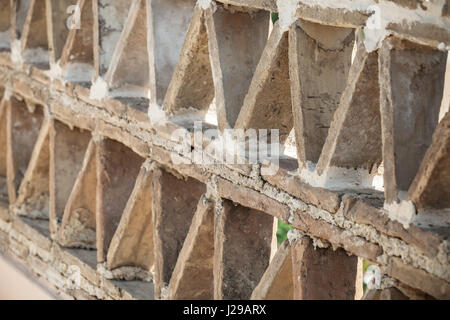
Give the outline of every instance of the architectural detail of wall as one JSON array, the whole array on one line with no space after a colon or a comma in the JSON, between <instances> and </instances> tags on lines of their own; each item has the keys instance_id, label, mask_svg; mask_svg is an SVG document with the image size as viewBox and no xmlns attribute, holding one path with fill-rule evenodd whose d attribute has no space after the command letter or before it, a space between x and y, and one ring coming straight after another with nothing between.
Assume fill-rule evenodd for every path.
<instances>
[{"instance_id":1,"label":"architectural detail of wall","mask_svg":"<svg viewBox=\"0 0 450 320\"><path fill-rule=\"evenodd\" d=\"M15 258L32 272L74 299L361 299L361 258L379 266L380 282L365 293L364 299L450 299L450 125L448 72L446 68L450 46L449 1L366 0L362 1L242 0L3 0L0 7L0 252ZM270 157L258 162L240 156L238 163L223 163L218 155L220 143L228 137L228 129L278 129L283 154L278 161ZM294 227L287 240L277 249L276 234L278 219ZM220 138L216 140L196 129L199 123L206 129L217 129ZM203 147L202 161L196 161L198 145ZM271 13L278 13L279 20L271 26ZM236 146L228 141L227 150Z\"/></svg>"}]
</instances>

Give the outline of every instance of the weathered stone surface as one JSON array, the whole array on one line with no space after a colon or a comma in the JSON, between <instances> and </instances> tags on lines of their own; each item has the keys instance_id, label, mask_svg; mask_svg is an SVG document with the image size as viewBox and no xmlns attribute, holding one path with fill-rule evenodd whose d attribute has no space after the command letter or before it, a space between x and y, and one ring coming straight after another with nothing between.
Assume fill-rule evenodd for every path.
<instances>
[{"instance_id":1,"label":"weathered stone surface","mask_svg":"<svg viewBox=\"0 0 450 320\"><path fill-rule=\"evenodd\" d=\"M205 185L191 178L185 180L181 180L161 169L154 170L154 175L152 179L152 205L155 259L155 272L154 276L155 290L155 298L160 298L162 288L168 284L174 268L176 264L178 255L181 250L189 229L191 222L196 210L198 201L206 189Z\"/></svg>"},{"instance_id":2,"label":"weathered stone surface","mask_svg":"<svg viewBox=\"0 0 450 320\"><path fill-rule=\"evenodd\" d=\"M271 165L262 165L262 177L271 184L298 198L306 203L314 205L331 213L335 213L339 208L341 200L341 194L322 188L313 187L303 182L300 177L294 174L290 174L288 170L280 167L275 175L263 173L265 169L269 169ZM297 168L297 165L292 168Z\"/></svg>"},{"instance_id":3,"label":"weathered stone surface","mask_svg":"<svg viewBox=\"0 0 450 320\"><path fill-rule=\"evenodd\" d=\"M257 130L262 129L268 130L267 134L270 134L271 129L279 129L280 144L285 142L293 126L292 119L292 108L289 75L288 32L283 32L280 27L279 23L275 23L252 80L235 125L235 129L253 129Z\"/></svg>"},{"instance_id":4,"label":"weathered stone surface","mask_svg":"<svg viewBox=\"0 0 450 320\"><path fill-rule=\"evenodd\" d=\"M64 209L82 166L87 147L91 138L90 132L81 130L77 128L71 128L58 120L54 120L50 132L50 220L51 232L56 234L58 225L63 217Z\"/></svg>"},{"instance_id":5,"label":"weathered stone surface","mask_svg":"<svg viewBox=\"0 0 450 320\"><path fill-rule=\"evenodd\" d=\"M183 113L184 109L191 107L205 112L211 104L214 97L214 84L212 76L211 65L208 44L208 36L205 23L205 18L203 13L199 6L196 6L187 32L186 39L183 45L179 59L171 80L164 100L163 107L170 114L174 114ZM192 77L193 73L197 76Z\"/></svg>"},{"instance_id":6,"label":"weathered stone surface","mask_svg":"<svg viewBox=\"0 0 450 320\"><path fill-rule=\"evenodd\" d=\"M39 135L41 125L44 119L43 107L27 106L26 102L18 100L13 96L7 105L7 165L8 169L7 171L8 191L10 203L15 203L17 196L17 191L26 171L33 152L34 147Z\"/></svg>"},{"instance_id":7,"label":"weathered stone surface","mask_svg":"<svg viewBox=\"0 0 450 320\"><path fill-rule=\"evenodd\" d=\"M214 298L213 261L214 253L214 203L208 199L203 195L200 199L188 233L181 250L168 287L169 299L181 300L188 299L211 300Z\"/></svg>"},{"instance_id":8,"label":"weathered stone surface","mask_svg":"<svg viewBox=\"0 0 450 320\"><path fill-rule=\"evenodd\" d=\"M97 127L98 133L105 137L119 142L125 145L130 149L137 154L142 157L147 157L149 154L149 149L148 144L139 139L135 136L131 134L124 133L117 127L106 122L98 119L97 123Z\"/></svg>"},{"instance_id":9,"label":"weathered stone surface","mask_svg":"<svg viewBox=\"0 0 450 320\"><path fill-rule=\"evenodd\" d=\"M275 200L252 189L241 186L237 186L231 182L221 178L218 178L217 185L218 195L224 198L230 199L246 207L261 211L286 221L289 217L289 206L282 204Z\"/></svg>"},{"instance_id":10,"label":"weathered stone surface","mask_svg":"<svg viewBox=\"0 0 450 320\"><path fill-rule=\"evenodd\" d=\"M95 142L91 139L88 145L81 168L76 179L72 190L66 204L61 225L58 231L58 240L63 246L70 247L78 247L91 249L96 248L96 210L97 188L96 153L96 149Z\"/></svg>"},{"instance_id":11,"label":"weathered stone surface","mask_svg":"<svg viewBox=\"0 0 450 320\"><path fill-rule=\"evenodd\" d=\"M403 240L407 243L416 247L426 255L432 257L438 254L438 248L444 239L444 237L429 230L424 230L414 225L410 225L409 229L405 229L401 223L391 220L388 215L383 213L379 207L383 204L372 204L368 201L359 199L359 200L346 197L343 199L344 203L344 215L351 220L357 223L369 225L374 227L379 231L384 233L390 236L399 238Z\"/></svg>"},{"instance_id":12,"label":"weathered stone surface","mask_svg":"<svg viewBox=\"0 0 450 320\"><path fill-rule=\"evenodd\" d=\"M353 300L355 295L355 285L356 281L358 260L356 256L348 256L344 250L340 249L334 250L330 248L325 249L315 248L311 238L303 237L293 246L292 253L294 292L294 299L299 300L332 299L330 300Z\"/></svg>"},{"instance_id":13,"label":"weathered stone surface","mask_svg":"<svg viewBox=\"0 0 450 320\"><path fill-rule=\"evenodd\" d=\"M214 274L214 299L222 299L226 300L235 299L249 299L255 287L256 287L268 266L271 252L274 218L260 211L238 205L235 206L231 201L223 200L223 207L220 212L216 212L215 231Z\"/></svg>"},{"instance_id":14,"label":"weathered stone surface","mask_svg":"<svg viewBox=\"0 0 450 320\"><path fill-rule=\"evenodd\" d=\"M282 244L271 261L267 269L261 279L259 283L255 288L251 296L251 300L292 300L294 292L292 266L292 248L287 240L282 243Z\"/></svg>"},{"instance_id":15,"label":"weathered stone surface","mask_svg":"<svg viewBox=\"0 0 450 320\"><path fill-rule=\"evenodd\" d=\"M398 258L391 258L387 270L387 274L405 284L414 288L417 288L430 295L438 299L446 300L450 299L450 286L449 282L431 275L424 271L405 264Z\"/></svg>"},{"instance_id":16,"label":"weathered stone surface","mask_svg":"<svg viewBox=\"0 0 450 320\"><path fill-rule=\"evenodd\" d=\"M290 222L294 227L304 232L328 241L334 245L341 247L348 252L373 262L377 261L377 257L382 253L381 247L376 244L367 241L361 237L355 236L349 236L344 229L334 226L333 226L322 220L315 220L306 212L297 211L293 214L293 218Z\"/></svg>"},{"instance_id":17,"label":"weathered stone surface","mask_svg":"<svg viewBox=\"0 0 450 320\"><path fill-rule=\"evenodd\" d=\"M97 168L97 199L96 214L97 256L99 262L104 262L109 248L110 243L117 228L132 191L141 166L143 162L142 158L124 145L113 140L107 139L101 139L97 144L96 166Z\"/></svg>"},{"instance_id":18,"label":"weathered stone surface","mask_svg":"<svg viewBox=\"0 0 450 320\"><path fill-rule=\"evenodd\" d=\"M73 273L78 268L83 277L84 277L90 282L94 285L100 285L100 277L96 270L96 255L95 251L80 249L74 249L62 248L56 244L53 251L56 258L62 262L62 263L66 264L69 269L72 266Z\"/></svg>"},{"instance_id":19,"label":"weathered stone surface","mask_svg":"<svg viewBox=\"0 0 450 320\"><path fill-rule=\"evenodd\" d=\"M52 247L52 242L49 237L48 228L48 221L44 220L35 219L31 219L24 217L17 217L17 216L12 219L12 225L14 229L22 234L27 238L31 240L33 244L40 249L45 250L49 252Z\"/></svg>"},{"instance_id":20,"label":"weathered stone surface","mask_svg":"<svg viewBox=\"0 0 450 320\"><path fill-rule=\"evenodd\" d=\"M356 168L364 168L370 171L374 165L378 166L382 160L381 129L381 123L379 105L379 97L380 93L378 81L378 52L367 53L363 43L358 41L357 51L349 73L349 78L329 130L317 167L319 175L331 167Z\"/></svg>"},{"instance_id":21,"label":"weathered stone surface","mask_svg":"<svg viewBox=\"0 0 450 320\"><path fill-rule=\"evenodd\" d=\"M295 134L300 169L304 166L307 161L317 162L328 134L329 128L340 100L341 95L345 88L351 63L351 59L354 42L354 29L331 27L303 21L292 25L289 32L290 75L292 90L292 97Z\"/></svg>"},{"instance_id":22,"label":"weathered stone surface","mask_svg":"<svg viewBox=\"0 0 450 320\"><path fill-rule=\"evenodd\" d=\"M189 164L179 164L175 165L172 161L174 157L173 153L162 148L156 146L152 146L151 150L152 160L161 164L162 165L178 172L182 175L191 177L203 183L207 183L209 175L207 172L205 172L196 166Z\"/></svg>"},{"instance_id":23,"label":"weathered stone surface","mask_svg":"<svg viewBox=\"0 0 450 320\"><path fill-rule=\"evenodd\" d=\"M392 37L385 40L379 53L380 75L382 131L384 171L384 179L386 202L391 203L398 199L398 191L407 191L431 142L433 132L437 125L443 90L446 57L445 53L423 46Z\"/></svg>"},{"instance_id":24,"label":"weathered stone surface","mask_svg":"<svg viewBox=\"0 0 450 320\"><path fill-rule=\"evenodd\" d=\"M128 200L118 227L111 241L107 256L107 265L109 269L112 269L124 266L136 266L148 271L152 268L154 259L153 240L152 205L151 182L153 173L142 167L138 176L133 190Z\"/></svg>"},{"instance_id":25,"label":"weathered stone surface","mask_svg":"<svg viewBox=\"0 0 450 320\"><path fill-rule=\"evenodd\" d=\"M441 209L450 208L450 112L447 112L441 121L433 136L433 142L425 155L421 165L417 174L411 185L407 198L413 201L416 207L420 209L427 208L432 208Z\"/></svg>"},{"instance_id":26,"label":"weathered stone surface","mask_svg":"<svg viewBox=\"0 0 450 320\"><path fill-rule=\"evenodd\" d=\"M11 237L9 237L9 243L8 252L11 254L15 255L18 259L23 260L27 258L30 252L29 248L25 245L17 240Z\"/></svg>"},{"instance_id":27,"label":"weathered stone surface","mask_svg":"<svg viewBox=\"0 0 450 320\"><path fill-rule=\"evenodd\" d=\"M370 14L364 11L352 10L347 10L339 8L327 7L321 7L313 4L311 5L304 1L299 4L296 13L297 17L304 20L316 23L322 23L326 25L341 27L361 27L365 26Z\"/></svg>"},{"instance_id":28,"label":"weathered stone surface","mask_svg":"<svg viewBox=\"0 0 450 320\"><path fill-rule=\"evenodd\" d=\"M237 119L257 65L267 40L269 13L263 10L249 14L249 12L230 11L219 4L214 14L210 8L205 11L207 28L209 39L209 47L216 98L216 104L219 128L223 130L227 128L233 128Z\"/></svg>"}]
</instances>

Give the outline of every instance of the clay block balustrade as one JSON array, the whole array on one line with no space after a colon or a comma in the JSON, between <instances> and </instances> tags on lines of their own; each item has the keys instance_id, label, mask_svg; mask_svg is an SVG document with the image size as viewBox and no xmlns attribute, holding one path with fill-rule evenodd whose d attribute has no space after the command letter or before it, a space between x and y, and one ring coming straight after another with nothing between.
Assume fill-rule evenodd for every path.
<instances>
[{"instance_id":1,"label":"clay block balustrade","mask_svg":"<svg viewBox=\"0 0 450 320\"><path fill-rule=\"evenodd\" d=\"M91 132L81 130L78 128L72 128L55 119L50 135L50 228L53 235L57 232L59 224L61 223L66 204L73 188L78 175L82 167L83 161L91 136Z\"/></svg>"},{"instance_id":2,"label":"clay block balustrade","mask_svg":"<svg viewBox=\"0 0 450 320\"><path fill-rule=\"evenodd\" d=\"M7 148L6 152L7 162L7 180L9 200L11 204L15 203L18 197L19 187L25 177L31 173L27 171L28 166L31 160L38 162L40 155L41 145L47 143L45 135L48 128L48 123L44 123L44 111L42 106L37 106L21 101L16 97L11 97L6 103L6 124ZM36 147L36 152L34 152L35 144L39 139L39 143ZM34 170L31 166L29 170ZM44 154L47 151L43 150Z\"/></svg>"},{"instance_id":3,"label":"clay block balustrade","mask_svg":"<svg viewBox=\"0 0 450 320\"><path fill-rule=\"evenodd\" d=\"M152 270L154 263L153 229L152 210L152 179L153 173L148 166L144 163L137 178L132 192L128 200L121 219L116 231L111 241L107 256L107 267L111 270L126 266L138 267L144 270Z\"/></svg>"},{"instance_id":4,"label":"clay block balustrade","mask_svg":"<svg viewBox=\"0 0 450 320\"><path fill-rule=\"evenodd\" d=\"M63 246L92 249L96 248L96 211L97 193L96 148L95 143L92 138L87 147L82 164L75 181L72 189L65 205L61 225L58 229L58 240ZM52 225L56 224L54 221Z\"/></svg>"},{"instance_id":5,"label":"clay block balustrade","mask_svg":"<svg viewBox=\"0 0 450 320\"><path fill-rule=\"evenodd\" d=\"M275 23L251 82L250 86L243 102L243 105L236 122L235 129L266 129L264 130L279 129L280 143L284 143L293 127L292 114L292 108L289 73L289 51L288 32L281 30L279 23Z\"/></svg>"},{"instance_id":6,"label":"clay block balustrade","mask_svg":"<svg viewBox=\"0 0 450 320\"><path fill-rule=\"evenodd\" d=\"M386 203L397 201L399 192L408 190L431 143L433 133L438 123L439 115L444 88L446 55L442 52L404 40L391 37L385 40L379 54L380 72L382 133L383 137L383 151L385 190Z\"/></svg>"},{"instance_id":7,"label":"clay block balustrade","mask_svg":"<svg viewBox=\"0 0 450 320\"><path fill-rule=\"evenodd\" d=\"M119 96L142 96L146 98L149 87L149 66L148 45L147 41L148 37L148 33L147 29L148 23L148 18L146 5L146 1L142 0L132 0L120 37L111 57L105 77L105 80L112 95ZM106 67L107 61L102 61L100 68Z\"/></svg>"},{"instance_id":8,"label":"clay block balustrade","mask_svg":"<svg viewBox=\"0 0 450 320\"><path fill-rule=\"evenodd\" d=\"M358 31L355 56L350 68L347 85L342 94L339 105L336 111L318 162L317 169L320 175L331 167L350 168L364 168L370 171L374 166L378 167L382 160L380 105L380 91L378 83L378 52L367 53L364 44L362 43L363 35Z\"/></svg>"},{"instance_id":9,"label":"clay block balustrade","mask_svg":"<svg viewBox=\"0 0 450 320\"><path fill-rule=\"evenodd\" d=\"M96 248L98 261L105 262L110 243L118 226L131 193L143 159L119 142L99 137L89 141L82 165L69 197L65 208L62 223L58 233L61 244L71 247Z\"/></svg>"},{"instance_id":10,"label":"clay block balustrade","mask_svg":"<svg viewBox=\"0 0 450 320\"><path fill-rule=\"evenodd\" d=\"M14 204L13 210L18 214L36 218L49 219L49 208L48 204L49 200L49 160L50 156L49 151L49 132L51 124L48 120L44 120L38 136L35 143L29 162L17 193L17 198ZM19 149L16 154L19 155L21 151Z\"/></svg>"},{"instance_id":11,"label":"clay block balustrade","mask_svg":"<svg viewBox=\"0 0 450 320\"><path fill-rule=\"evenodd\" d=\"M97 144L97 157L96 161L97 171L97 203L96 212L97 252L98 262L104 262L106 257L111 240L117 228L126 205L132 191L141 166L143 162L142 158L124 145L118 142L108 139L102 139Z\"/></svg>"},{"instance_id":12,"label":"clay block balustrade","mask_svg":"<svg viewBox=\"0 0 450 320\"><path fill-rule=\"evenodd\" d=\"M219 5L214 13L210 8L205 11L206 23L209 39L209 46L216 99L218 123L221 130L234 127L259 60L262 54L268 35L268 25L269 13L263 10L251 13L243 11L228 9Z\"/></svg>"},{"instance_id":13,"label":"clay block balustrade","mask_svg":"<svg viewBox=\"0 0 450 320\"><path fill-rule=\"evenodd\" d=\"M448 111L439 124L433 136L433 142L427 152L416 176L412 183L408 193L407 198L413 201L419 210L426 209L445 209L450 207L450 186L449 182L450 178L450 114Z\"/></svg>"},{"instance_id":14,"label":"clay block balustrade","mask_svg":"<svg viewBox=\"0 0 450 320\"><path fill-rule=\"evenodd\" d=\"M257 300L264 299L269 300L274 299L321 300L353 300L357 291L362 289L362 283L358 271L358 257L350 256L342 249L334 250L330 248L316 248L311 239L304 237L298 239L292 239L292 244L287 240L282 244L250 297Z\"/></svg>"},{"instance_id":15,"label":"clay block balustrade","mask_svg":"<svg viewBox=\"0 0 450 320\"><path fill-rule=\"evenodd\" d=\"M293 273L292 248L288 241L284 241L276 253L258 284L253 291L251 297L252 300L292 300L294 296Z\"/></svg>"},{"instance_id":16,"label":"clay block balustrade","mask_svg":"<svg viewBox=\"0 0 450 320\"><path fill-rule=\"evenodd\" d=\"M180 252L168 286L168 299L197 299L210 300L214 298L214 273L213 269L214 247L214 203L204 195L200 198L190 227L182 248Z\"/></svg>"},{"instance_id":17,"label":"clay block balustrade","mask_svg":"<svg viewBox=\"0 0 450 320\"><path fill-rule=\"evenodd\" d=\"M193 218L196 211L198 202L201 196L206 190L206 186L192 178L177 177L169 173L162 169L154 170L152 181L152 206L155 259L155 272L154 276L155 288L155 297L160 298L163 292L164 287L168 285L177 261L178 256L188 233Z\"/></svg>"},{"instance_id":18,"label":"clay block balustrade","mask_svg":"<svg viewBox=\"0 0 450 320\"><path fill-rule=\"evenodd\" d=\"M274 218L260 211L234 204L230 201L224 200L221 210L216 213L215 223L214 282L214 299L249 299L253 291L269 264L271 253L274 234Z\"/></svg>"},{"instance_id":19,"label":"clay block balustrade","mask_svg":"<svg viewBox=\"0 0 450 320\"><path fill-rule=\"evenodd\" d=\"M212 102L214 97L214 84L212 76L211 64L210 60L208 35L205 22L205 14L197 4L194 10L178 62L175 68L173 76L168 86L163 105L164 110L170 115L183 113L184 109L189 107L197 109L204 114L207 110ZM196 77L191 77L192 74L196 74Z\"/></svg>"},{"instance_id":20,"label":"clay block balustrade","mask_svg":"<svg viewBox=\"0 0 450 320\"><path fill-rule=\"evenodd\" d=\"M307 161L318 162L335 112L338 107L341 96L346 84L351 63L352 52L354 45L354 29L348 28L337 28L300 20L291 26L289 33L290 41L290 76L292 88L292 97L294 122L298 159L302 168Z\"/></svg>"},{"instance_id":21,"label":"clay block balustrade","mask_svg":"<svg viewBox=\"0 0 450 320\"><path fill-rule=\"evenodd\" d=\"M210 8L201 11L199 5L195 8L181 53L163 103L163 107L169 114L176 115L191 113L203 117L213 101L215 92L215 105L219 129L233 128L237 120L253 76L267 41L269 12L261 10L250 12L238 7L229 6L225 7L218 4L214 11ZM189 77L194 71L197 77ZM243 42L246 46L240 46Z\"/></svg>"},{"instance_id":22,"label":"clay block balustrade","mask_svg":"<svg viewBox=\"0 0 450 320\"><path fill-rule=\"evenodd\" d=\"M34 272L75 298L129 298L127 288L136 286L143 298L172 299L352 299L361 297L361 259L381 264L383 289L367 291L363 299L446 299L450 298L449 249L450 176L448 88L444 89L450 39L446 1L377 1L381 8L393 7L402 14L385 25L390 34L376 47L370 48L367 24L373 13L349 7L338 1L331 8L325 0L295 2L268 0L4 0L0 5L0 250L22 260ZM203 127L223 129L279 129L281 142L298 155L275 164L176 163L188 153L172 134L176 131L190 132L194 120L209 122ZM278 218L294 227L288 240L276 248L276 232ZM78 289L66 289L67 267L77 265L83 277ZM398 222L403 207L390 204L404 199L415 214L409 226ZM279 12L279 21L272 24L270 12ZM204 146L215 146L209 137L203 137ZM376 180L384 167L384 186ZM276 168L272 175L262 169Z\"/></svg>"},{"instance_id":23,"label":"clay block balustrade","mask_svg":"<svg viewBox=\"0 0 450 320\"><path fill-rule=\"evenodd\" d=\"M323 299L352 300L355 298L358 260L356 256L348 256L344 250L340 249L335 251L331 248L324 249L316 248L310 238L301 238L292 251L294 281L294 299L306 300L315 299Z\"/></svg>"}]
</instances>

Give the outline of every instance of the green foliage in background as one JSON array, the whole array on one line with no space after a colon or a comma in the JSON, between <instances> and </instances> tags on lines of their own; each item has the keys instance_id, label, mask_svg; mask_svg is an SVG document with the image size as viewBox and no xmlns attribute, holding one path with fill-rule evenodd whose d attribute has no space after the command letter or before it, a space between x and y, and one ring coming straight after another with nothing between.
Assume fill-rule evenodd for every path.
<instances>
[{"instance_id":1,"label":"green foliage in background","mask_svg":"<svg viewBox=\"0 0 450 320\"><path fill-rule=\"evenodd\" d=\"M366 272L367 268L371 265L372 265L371 263L365 260L363 260L363 276ZM364 282L363 284L363 291L365 292L367 288L367 286Z\"/></svg>"},{"instance_id":2,"label":"green foliage in background","mask_svg":"<svg viewBox=\"0 0 450 320\"><path fill-rule=\"evenodd\" d=\"M279 220L278 221L278 225L277 236L278 248L287 238L287 234L290 229L292 229L292 226L285 224L283 221Z\"/></svg>"},{"instance_id":3,"label":"green foliage in background","mask_svg":"<svg viewBox=\"0 0 450 320\"><path fill-rule=\"evenodd\" d=\"M273 13L272 11L271 16L272 23L275 23L279 18L278 13Z\"/></svg>"}]
</instances>

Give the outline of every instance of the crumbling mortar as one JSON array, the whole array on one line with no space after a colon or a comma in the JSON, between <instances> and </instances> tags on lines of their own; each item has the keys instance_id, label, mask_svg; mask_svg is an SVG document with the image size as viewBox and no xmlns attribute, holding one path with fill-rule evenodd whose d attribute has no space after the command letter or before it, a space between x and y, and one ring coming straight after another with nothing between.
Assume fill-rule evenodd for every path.
<instances>
[{"instance_id":1,"label":"crumbling mortar","mask_svg":"<svg viewBox=\"0 0 450 320\"><path fill-rule=\"evenodd\" d=\"M365 225L359 225L350 221L343 215L341 210L334 215L326 211L305 203L274 187L264 181L260 175L259 167L255 166L250 177L245 177L231 169L222 170L215 164L214 166L200 166L203 172L210 172L231 181L236 184L251 188L280 202L287 204L292 212L300 210L308 214L315 219L320 219L332 225L346 229L352 234L363 238L371 242L378 243L387 255L400 256L404 262L425 270L444 279L448 279L448 271L442 270L443 266L448 260L448 242L442 242L439 247L439 253L435 259L426 258L414 248L402 241L382 234L372 227ZM51 87L46 90L38 90L39 94L50 97L50 114L53 114L52 106L59 101L64 101L65 107L81 114L90 113L94 120L100 120L117 127L131 135L146 142L150 146L159 146L171 152L178 145L159 136L150 128L144 128L127 119L120 118L110 112L106 109L90 105L77 97L75 91L71 92L74 96L70 97L62 90L56 89ZM12 80L22 75L11 76L11 70L6 77L7 85L11 86ZM34 79L19 79L33 84Z\"/></svg>"},{"instance_id":2,"label":"crumbling mortar","mask_svg":"<svg viewBox=\"0 0 450 320\"><path fill-rule=\"evenodd\" d=\"M443 251L447 248L444 243L440 245L439 259L433 259L426 256L412 246L399 239L385 235L371 226L358 224L351 221L343 215L343 203L337 213L332 214L327 211L305 203L293 197L278 189L266 184L261 192L274 199L289 206L291 213L290 222L292 225L294 212L301 211L309 215L316 220L322 220L332 225L344 229L348 236L354 236L362 238L372 243L378 244L388 256L393 256L400 257L403 262L424 270L447 281L450 279L450 273L447 267L448 255Z\"/></svg>"}]
</instances>

